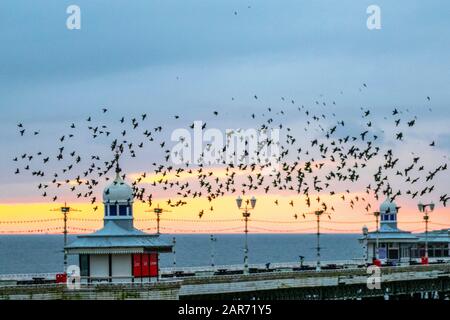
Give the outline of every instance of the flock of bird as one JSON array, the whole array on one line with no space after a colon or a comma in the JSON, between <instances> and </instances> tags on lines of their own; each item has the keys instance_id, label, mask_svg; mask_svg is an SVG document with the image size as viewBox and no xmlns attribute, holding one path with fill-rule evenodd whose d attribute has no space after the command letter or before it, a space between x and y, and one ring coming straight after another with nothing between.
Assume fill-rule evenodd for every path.
<instances>
[{"instance_id":1,"label":"flock of bird","mask_svg":"<svg viewBox=\"0 0 450 320\"><path fill-rule=\"evenodd\" d=\"M234 134L238 136L244 131L240 129L228 132L225 143L219 149L212 143L206 143L199 158L189 162L183 152L172 152L173 142L163 137L168 128L160 124L151 124L151 116L145 113L136 117L111 119L108 107L101 108L97 122L92 115L87 117L84 124L73 123L57 138L55 152L47 154L25 152L13 158L16 175L27 173L38 179L37 188L43 197L56 201L60 200L59 190L65 188L79 198L86 198L97 211L99 199L95 188L102 185L101 180L110 181L119 158L113 154L118 153L122 157L137 158L142 150L150 150L161 153L160 161L153 162L150 169L136 177L132 183L135 199L152 205L155 190L168 193L167 205L173 207L186 205L191 198L205 199L208 203L198 214L199 218L214 211L214 200L229 194L242 195L254 193L295 195L299 200L290 200L288 204L294 208L300 202L328 213L335 211L335 201L343 201L352 208L361 204L367 212L373 210L371 201L386 197L392 201L401 196L413 199L428 196L436 191L433 182L439 174L448 169L446 161L433 168L421 156L411 152L409 157L396 155L396 148L384 142L390 139L402 144L407 138L408 130L413 130L419 119L407 109L395 108L384 119L392 124L394 131L392 138L380 128L370 108L360 108L361 126L356 126L354 122L338 116L339 109L335 101L326 101L322 96L308 107L297 103L292 99L280 97L284 109L264 106L262 112L249 112L248 118L258 135L265 138L258 140L255 157L247 149L240 153L232 149ZM83 131L95 142L108 147L107 155L93 154L85 155L82 150L69 150L69 143ZM41 135L41 130L30 130L21 123L17 125L19 135L25 138ZM206 153L215 153L218 163L210 164L205 161ZM210 118L218 122L223 111L211 110ZM449 195L443 194L438 196L440 202L445 206L450 199ZM282 133L279 139L269 136L272 129L278 129ZM187 148L192 147L191 142L181 138L177 143ZM178 114L169 117L176 123L183 120L183 115ZM268 157L267 150L278 150L275 158ZM299 125L287 126L296 118L303 127L299 130ZM262 102L257 95L253 95L254 102ZM430 150L437 145L434 141L429 144ZM279 206L281 200L276 199L273 206ZM248 146L249 142L241 136L241 140ZM207 129L207 123L202 123L202 130ZM366 89L368 85L362 84L360 91ZM185 125L193 130L195 124ZM295 219L304 213L293 214ZM155 177L149 184L148 177Z\"/></svg>"}]
</instances>

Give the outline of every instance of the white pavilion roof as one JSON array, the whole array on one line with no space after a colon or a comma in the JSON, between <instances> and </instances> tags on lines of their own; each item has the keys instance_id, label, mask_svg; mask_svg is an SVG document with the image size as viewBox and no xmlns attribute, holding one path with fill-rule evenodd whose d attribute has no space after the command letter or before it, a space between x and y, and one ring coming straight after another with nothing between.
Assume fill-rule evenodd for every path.
<instances>
[{"instance_id":1,"label":"white pavilion roof","mask_svg":"<svg viewBox=\"0 0 450 320\"><path fill-rule=\"evenodd\" d=\"M75 241L65 247L69 254L92 253L102 254L103 253L139 253L152 251L169 252L171 251L172 246L161 240L157 234L149 234L136 229L125 229L116 224L114 221L108 221L103 228L91 234L79 235Z\"/></svg>"}]
</instances>

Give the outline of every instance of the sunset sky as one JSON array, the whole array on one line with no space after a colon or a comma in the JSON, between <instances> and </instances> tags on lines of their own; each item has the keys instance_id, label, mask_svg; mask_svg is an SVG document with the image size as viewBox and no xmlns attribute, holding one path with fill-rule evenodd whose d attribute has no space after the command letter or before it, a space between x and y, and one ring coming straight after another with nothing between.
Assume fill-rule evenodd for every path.
<instances>
[{"instance_id":1,"label":"sunset sky","mask_svg":"<svg viewBox=\"0 0 450 320\"><path fill-rule=\"evenodd\" d=\"M148 128L163 126L161 137L168 141L174 129L187 128L194 121L205 121L210 129L252 128L264 121L262 115L270 107L276 111L289 110L276 118L307 146L312 138L320 137L318 131L303 132L307 120L294 110L299 106L314 107L316 101L327 101L325 113L346 121L348 134L357 134L364 123L360 108L371 108L375 130L380 133L381 147L393 149L402 161L418 154L430 169L448 161L450 154L449 104L450 50L450 3L439 1L375 1L381 9L382 29L368 31L366 9L373 1L281 1L267 0L190 1L172 0L167 1L43 0L37 3L21 0L0 1L0 135L0 233L61 233L62 222L60 213L49 211L65 201L82 212L71 213L70 233L90 232L102 226L103 208L101 202L91 206L88 199L78 199L65 188L56 191L58 202L42 196L36 185L51 181L51 176L39 179L28 174L13 174L18 167L23 173L25 162L13 163L13 157L40 152L56 158L59 137L69 134L71 124L85 128L88 116L97 124L105 124L120 133L119 120L123 115L128 120L148 113ZM163 191L150 185L156 179L151 174L140 184L153 192L153 201L172 211L164 214L162 223L163 233L233 233L242 231L241 214L235 204L236 194L228 194L214 201L212 213L205 199L190 199L185 207L170 208L165 205L168 198L176 199L169 190ZM315 232L314 217L300 215L316 208L306 208L304 199L292 193L268 192L261 190L244 197L256 196L258 201L250 222L250 232ZM336 208L330 219L323 217L323 232L359 233L364 224L374 229L374 219L359 205L352 209L337 199L349 187L352 195L363 196L370 177L366 176L358 184L344 183L336 187L337 195L332 198L327 194L312 194L328 200ZM431 219L431 230L450 227L450 211L439 203L439 196L449 193L450 173L446 171L438 175L433 182L435 192L414 200L401 196L395 201L400 208L399 227L404 230L423 231L417 201L434 202L438 205ZM120 164L129 184L142 173L153 170L152 162L162 162L163 152L157 145L145 147L137 158L123 157ZM87 157L96 154L111 160L110 147L106 140L91 141L85 131L66 143L67 151L76 150ZM405 131L405 140L400 142L391 137L397 132L391 112L396 107L409 119L417 116L417 126ZM147 205L135 202L136 227L154 233L155 220ZM68 30L66 7L77 4L81 10L81 30ZM101 179L94 195L100 200L107 182ZM210 167L214 177L223 178L224 168ZM384 199L375 200L367 195L374 211ZM28 130L23 138L19 133L19 122ZM83 171L77 167L69 179L73 179ZM62 170L61 164L53 162L54 170ZM206 211L201 220L197 215L202 208ZM183 176L178 180L191 181L192 177ZM258 114L255 122L249 117L251 113ZM105 115L101 110L104 106L109 110ZM433 140L436 147L428 147Z\"/></svg>"}]
</instances>

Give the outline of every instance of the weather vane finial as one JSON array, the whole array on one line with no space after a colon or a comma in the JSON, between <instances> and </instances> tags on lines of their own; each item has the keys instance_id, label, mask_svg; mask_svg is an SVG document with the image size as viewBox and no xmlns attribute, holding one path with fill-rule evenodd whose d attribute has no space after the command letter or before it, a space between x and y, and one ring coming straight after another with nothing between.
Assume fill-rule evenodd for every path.
<instances>
[{"instance_id":1,"label":"weather vane finial","mask_svg":"<svg viewBox=\"0 0 450 320\"><path fill-rule=\"evenodd\" d=\"M116 149L115 157L116 169L115 169L117 176L119 176L121 171L119 163L120 155L120 149L118 146Z\"/></svg>"}]
</instances>

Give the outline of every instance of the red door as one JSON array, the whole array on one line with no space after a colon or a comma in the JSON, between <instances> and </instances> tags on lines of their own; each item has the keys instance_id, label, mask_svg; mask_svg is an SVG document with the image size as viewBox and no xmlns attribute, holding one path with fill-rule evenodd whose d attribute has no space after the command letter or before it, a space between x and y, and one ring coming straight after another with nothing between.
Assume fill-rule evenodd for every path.
<instances>
[{"instance_id":1,"label":"red door","mask_svg":"<svg viewBox=\"0 0 450 320\"><path fill-rule=\"evenodd\" d=\"M133 276L137 277L141 277L142 272L141 271L141 255L139 254L134 254L133 257Z\"/></svg>"},{"instance_id":2,"label":"red door","mask_svg":"<svg viewBox=\"0 0 450 320\"><path fill-rule=\"evenodd\" d=\"M149 275L149 255L147 254L142 254L142 276L144 277L148 277Z\"/></svg>"},{"instance_id":3,"label":"red door","mask_svg":"<svg viewBox=\"0 0 450 320\"><path fill-rule=\"evenodd\" d=\"M150 255L149 253L150 261L150 277L157 277L158 275L158 254L156 253L151 253Z\"/></svg>"}]
</instances>

